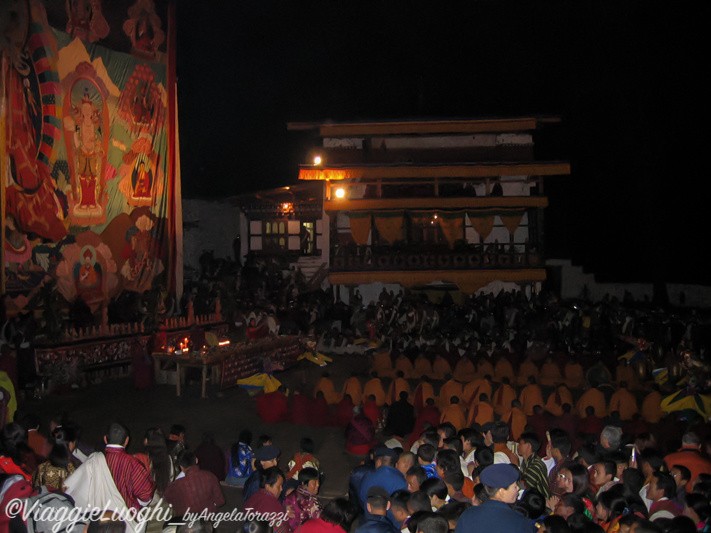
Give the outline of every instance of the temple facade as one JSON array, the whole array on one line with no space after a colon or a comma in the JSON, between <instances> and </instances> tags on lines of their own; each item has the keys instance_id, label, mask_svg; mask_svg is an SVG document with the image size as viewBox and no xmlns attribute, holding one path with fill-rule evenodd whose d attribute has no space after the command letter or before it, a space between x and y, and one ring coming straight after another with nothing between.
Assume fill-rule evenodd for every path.
<instances>
[{"instance_id":1,"label":"temple facade","mask_svg":"<svg viewBox=\"0 0 711 533\"><path fill-rule=\"evenodd\" d=\"M556 119L520 118L508 119L289 124L289 130L307 130L319 137L307 164L300 166L297 190L310 192L297 197L290 187L252 196L252 203L241 202L248 231L244 252L274 257L276 253L298 265L306 259L346 302L356 288L366 302L384 288L396 291L403 287L417 290L456 289L467 295L484 288L537 291L545 279L544 210L548 204L543 185L546 176L570 174L569 162L534 160L534 132ZM257 197L271 199L268 206L260 206Z\"/></svg>"}]
</instances>

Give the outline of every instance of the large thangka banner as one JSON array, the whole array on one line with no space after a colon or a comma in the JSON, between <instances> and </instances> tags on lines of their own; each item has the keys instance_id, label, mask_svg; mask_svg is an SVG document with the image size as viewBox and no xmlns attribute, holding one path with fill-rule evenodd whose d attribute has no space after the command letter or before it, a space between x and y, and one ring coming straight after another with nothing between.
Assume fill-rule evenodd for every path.
<instances>
[{"instance_id":1,"label":"large thangka banner","mask_svg":"<svg viewBox=\"0 0 711 533\"><path fill-rule=\"evenodd\" d=\"M115 31L102 14L100 0L66 1L66 25L51 28L47 14L57 15L55 3L36 0L14 0L1 17L10 16L1 44L5 52L2 81L5 98L3 152L3 175L5 183L4 251L6 306L9 313L26 310L33 294L48 280L56 281L57 290L69 305L80 298L96 313L123 291L146 292L169 266L176 191L169 162L168 68L158 47L166 38L152 0L127 1L123 9L125 20L117 29L130 45L126 53L102 46L102 38Z\"/></svg>"}]
</instances>

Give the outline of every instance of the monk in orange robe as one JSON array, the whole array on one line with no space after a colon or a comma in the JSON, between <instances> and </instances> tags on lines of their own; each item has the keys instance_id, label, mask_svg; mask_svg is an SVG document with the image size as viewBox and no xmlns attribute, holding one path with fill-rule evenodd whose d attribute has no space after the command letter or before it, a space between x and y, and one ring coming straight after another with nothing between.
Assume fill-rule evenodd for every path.
<instances>
[{"instance_id":1,"label":"monk in orange robe","mask_svg":"<svg viewBox=\"0 0 711 533\"><path fill-rule=\"evenodd\" d=\"M482 358L477 361L477 365L476 376L477 378L487 376L485 375L494 376L494 368L491 362L488 358Z\"/></svg>"},{"instance_id":2,"label":"monk in orange robe","mask_svg":"<svg viewBox=\"0 0 711 533\"><path fill-rule=\"evenodd\" d=\"M550 394L545 405L545 410L555 416L560 416L563 414L563 410L562 406L567 403L572 407L574 404L572 392L563 384L561 384Z\"/></svg>"},{"instance_id":3,"label":"monk in orange robe","mask_svg":"<svg viewBox=\"0 0 711 533\"><path fill-rule=\"evenodd\" d=\"M581 396L576 405L576 411L579 417L582 419L586 417L586 408L589 406L593 406L596 416L603 418L607 415L607 410L605 397L602 391L601 391L594 386L590 389L589 389Z\"/></svg>"},{"instance_id":4,"label":"monk in orange robe","mask_svg":"<svg viewBox=\"0 0 711 533\"><path fill-rule=\"evenodd\" d=\"M412 374L412 379L419 379L425 376L429 377L433 377L433 370L432 365L428 358L424 354L420 354L416 360Z\"/></svg>"},{"instance_id":5,"label":"monk in orange robe","mask_svg":"<svg viewBox=\"0 0 711 533\"><path fill-rule=\"evenodd\" d=\"M322 392L325 400L328 405L337 404L339 401L339 396L335 389L333 382L331 381L327 372L324 372L321 378L317 384L314 393L314 397L318 397L318 393Z\"/></svg>"},{"instance_id":6,"label":"monk in orange robe","mask_svg":"<svg viewBox=\"0 0 711 533\"><path fill-rule=\"evenodd\" d=\"M352 400L354 405L361 405L362 401L363 392L361 383L357 376L353 373L349 379L345 381L341 394L341 398L345 397L346 395L350 396Z\"/></svg>"},{"instance_id":7,"label":"monk in orange robe","mask_svg":"<svg viewBox=\"0 0 711 533\"><path fill-rule=\"evenodd\" d=\"M406 392L410 398L411 389L408 382L401 371L397 371L397 376L390 384L386 398L386 404L391 405L400 399L400 392Z\"/></svg>"},{"instance_id":8,"label":"monk in orange robe","mask_svg":"<svg viewBox=\"0 0 711 533\"><path fill-rule=\"evenodd\" d=\"M527 357L520 366L517 378L517 386L527 386L529 377L532 376L536 379L537 383L539 379L539 370L537 366L530 357Z\"/></svg>"},{"instance_id":9,"label":"monk in orange robe","mask_svg":"<svg viewBox=\"0 0 711 533\"><path fill-rule=\"evenodd\" d=\"M553 387L563 382L563 377L557 364L553 362L552 358L549 357L543 365L540 372L540 382L542 386L549 387Z\"/></svg>"},{"instance_id":10,"label":"monk in orange robe","mask_svg":"<svg viewBox=\"0 0 711 533\"><path fill-rule=\"evenodd\" d=\"M467 405L471 404L472 400L478 398L481 393L485 394L490 398L492 395L492 389L491 376L489 375L484 377L478 378L471 382L466 384L463 390L463 400Z\"/></svg>"},{"instance_id":11,"label":"monk in orange robe","mask_svg":"<svg viewBox=\"0 0 711 533\"><path fill-rule=\"evenodd\" d=\"M395 372L402 372L405 379L411 379L414 369L411 361L405 355L401 353L395 360Z\"/></svg>"},{"instance_id":12,"label":"monk in orange robe","mask_svg":"<svg viewBox=\"0 0 711 533\"><path fill-rule=\"evenodd\" d=\"M413 404L416 411L419 412L427 405L427 400L430 399L436 400L433 388L427 377L423 377L421 381L417 386L414 393Z\"/></svg>"},{"instance_id":13,"label":"monk in orange robe","mask_svg":"<svg viewBox=\"0 0 711 533\"><path fill-rule=\"evenodd\" d=\"M443 411L440 419L440 423L450 422L458 431L465 427L466 423L466 414L460 403L460 398L457 396L451 396L450 403Z\"/></svg>"},{"instance_id":14,"label":"monk in orange robe","mask_svg":"<svg viewBox=\"0 0 711 533\"><path fill-rule=\"evenodd\" d=\"M385 391L382 385L382 382L375 371L371 374L372 378L364 384L363 391L363 396L367 398L372 395L374 396L376 405L380 407L386 403L386 396Z\"/></svg>"},{"instance_id":15,"label":"monk in orange robe","mask_svg":"<svg viewBox=\"0 0 711 533\"><path fill-rule=\"evenodd\" d=\"M623 381L628 384L628 390L637 390L640 388L638 379L634 369L630 364L622 363L616 367L615 374L615 384L619 387Z\"/></svg>"},{"instance_id":16,"label":"monk in orange robe","mask_svg":"<svg viewBox=\"0 0 711 533\"><path fill-rule=\"evenodd\" d=\"M544 402L541 387L537 384L535 379L533 376L529 376L529 383L522 390L519 396L519 400L526 415L529 416L533 415L533 409L535 405L544 406Z\"/></svg>"},{"instance_id":17,"label":"monk in orange robe","mask_svg":"<svg viewBox=\"0 0 711 533\"><path fill-rule=\"evenodd\" d=\"M633 416L638 412L638 408L635 396L627 389L627 382L623 381L620 384L620 388L613 394L610 400L609 409L611 413L615 411L619 413L620 420L625 421L632 420Z\"/></svg>"},{"instance_id":18,"label":"monk in orange robe","mask_svg":"<svg viewBox=\"0 0 711 533\"><path fill-rule=\"evenodd\" d=\"M442 410L449 406L451 397L456 396L459 398L463 397L462 385L453 379L450 373L444 377L448 380L441 386L439 393L439 405Z\"/></svg>"},{"instance_id":19,"label":"monk in orange robe","mask_svg":"<svg viewBox=\"0 0 711 533\"><path fill-rule=\"evenodd\" d=\"M511 386L508 378L504 377L501 384L494 394L493 399L493 403L494 411L504 419L508 414L511 408L511 402L517 399L516 391Z\"/></svg>"},{"instance_id":20,"label":"monk in orange robe","mask_svg":"<svg viewBox=\"0 0 711 533\"><path fill-rule=\"evenodd\" d=\"M505 420L511 431L510 437L512 437L514 441L518 441L521 435L525 431L525 427L527 423L527 417L522 408L521 402L517 400L514 400L511 405L511 410L508 416Z\"/></svg>"},{"instance_id":21,"label":"monk in orange robe","mask_svg":"<svg viewBox=\"0 0 711 533\"><path fill-rule=\"evenodd\" d=\"M657 424L665 415L661 408L662 395L659 390L659 387L656 383L652 385L652 391L644 398L641 410L641 414L644 421L650 424Z\"/></svg>"},{"instance_id":22,"label":"monk in orange robe","mask_svg":"<svg viewBox=\"0 0 711 533\"><path fill-rule=\"evenodd\" d=\"M473 363L469 357L463 356L459 360L455 366L454 372L453 374L458 381L467 383L473 381L476 376L476 369Z\"/></svg>"},{"instance_id":23,"label":"monk in orange robe","mask_svg":"<svg viewBox=\"0 0 711 533\"><path fill-rule=\"evenodd\" d=\"M489 422L494 422L494 410L489 401L489 397L485 394L481 394L476 402L473 402L467 418L467 426L471 426L472 423L476 423L482 426Z\"/></svg>"},{"instance_id":24,"label":"monk in orange robe","mask_svg":"<svg viewBox=\"0 0 711 533\"><path fill-rule=\"evenodd\" d=\"M501 357L496 364L494 368L494 377L495 381L503 382L503 378L508 378L509 384L515 381L515 376L513 367L510 361L506 357ZM507 404L506 410L510 409L510 404Z\"/></svg>"},{"instance_id":25,"label":"monk in orange robe","mask_svg":"<svg viewBox=\"0 0 711 533\"><path fill-rule=\"evenodd\" d=\"M582 365L576 361L568 361L564 368L565 383L571 388L581 388L585 382L584 371Z\"/></svg>"},{"instance_id":26,"label":"monk in orange robe","mask_svg":"<svg viewBox=\"0 0 711 533\"><path fill-rule=\"evenodd\" d=\"M436 355L432 368L433 373L432 375L434 380L445 380L447 375L452 373L451 367L448 361L443 357L439 354Z\"/></svg>"},{"instance_id":27,"label":"monk in orange robe","mask_svg":"<svg viewBox=\"0 0 711 533\"><path fill-rule=\"evenodd\" d=\"M372 369L379 377L387 377L389 378L394 376L394 370L392 366L392 361L389 352L377 352L374 357L374 361Z\"/></svg>"}]
</instances>

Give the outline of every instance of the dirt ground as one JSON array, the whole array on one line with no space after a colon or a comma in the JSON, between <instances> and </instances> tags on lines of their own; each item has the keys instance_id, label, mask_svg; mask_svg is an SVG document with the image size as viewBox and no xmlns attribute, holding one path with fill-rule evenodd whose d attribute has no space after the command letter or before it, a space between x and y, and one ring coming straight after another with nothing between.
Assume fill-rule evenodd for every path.
<instances>
[{"instance_id":1,"label":"dirt ground","mask_svg":"<svg viewBox=\"0 0 711 533\"><path fill-rule=\"evenodd\" d=\"M132 379L106 379L99 383L62 395L50 395L41 400L28 400L21 403L19 412L35 412L42 420L41 432L47 433L50 417L66 412L82 427L82 441L93 446L101 443L107 424L115 419L129 426L133 440L127 451L134 453L139 451L144 431L148 428L158 426L167 432L172 424L183 424L187 429L186 441L194 449L200 442L204 431L212 432L217 444L226 451L236 439L240 431L246 427L252 431L255 441L260 434L269 434L282 452L280 466L284 468L294 453L298 451L301 437L310 436L316 444L316 454L325 475L319 495L325 500L346 494L350 472L361 460L345 452L344 430L340 427L311 427L287 423L269 424L261 422L256 412L256 401L244 389L234 388L221 391L218 386L208 383L208 399L200 398L200 385L196 376L183 388L181 397L177 397L175 385L154 385L146 390L134 390ZM365 382L369 362L363 356L334 356L334 362L323 369L307 361L302 361L295 367L274 375L292 391L300 387L310 393L324 370L328 371L338 391L353 371L358 372ZM242 507L241 489L223 487L226 501L223 511ZM234 532L237 526L233 523L219 526L221 532Z\"/></svg>"}]
</instances>

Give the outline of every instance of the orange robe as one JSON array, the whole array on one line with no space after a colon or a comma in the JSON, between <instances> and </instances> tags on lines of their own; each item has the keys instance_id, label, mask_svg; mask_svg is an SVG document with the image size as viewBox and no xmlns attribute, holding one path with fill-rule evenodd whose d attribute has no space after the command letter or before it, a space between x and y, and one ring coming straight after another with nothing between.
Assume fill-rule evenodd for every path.
<instances>
[{"instance_id":1,"label":"orange robe","mask_svg":"<svg viewBox=\"0 0 711 533\"><path fill-rule=\"evenodd\" d=\"M354 405L361 405L363 392L361 383L357 377L350 377L344 384L341 395L341 399L347 395L350 396L352 400Z\"/></svg>"},{"instance_id":2,"label":"orange robe","mask_svg":"<svg viewBox=\"0 0 711 533\"><path fill-rule=\"evenodd\" d=\"M517 378L517 386L526 386L528 383L528 378L533 375L538 383L539 377L539 370L535 363L528 357L520 366Z\"/></svg>"},{"instance_id":3,"label":"orange robe","mask_svg":"<svg viewBox=\"0 0 711 533\"><path fill-rule=\"evenodd\" d=\"M431 398L435 400L436 405L437 396L434 394L434 390L432 386L429 382L422 382L417 385L415 390L413 400L413 404L415 408L418 412L422 410L426 405L427 399Z\"/></svg>"},{"instance_id":4,"label":"orange robe","mask_svg":"<svg viewBox=\"0 0 711 533\"><path fill-rule=\"evenodd\" d=\"M609 412L618 411L620 415L620 420L626 421L631 420L634 414L638 413L638 408L635 396L625 388L621 388L614 393L610 399Z\"/></svg>"},{"instance_id":5,"label":"orange robe","mask_svg":"<svg viewBox=\"0 0 711 533\"><path fill-rule=\"evenodd\" d=\"M395 371L402 371L405 379L411 379L413 372L413 366L410 360L404 355L399 355L395 362Z\"/></svg>"},{"instance_id":6,"label":"orange robe","mask_svg":"<svg viewBox=\"0 0 711 533\"><path fill-rule=\"evenodd\" d=\"M467 384L462 391L464 401L468 406L473 401L478 401L480 394L486 394L490 399L492 396L492 385L490 381L482 377L475 380Z\"/></svg>"},{"instance_id":7,"label":"orange robe","mask_svg":"<svg viewBox=\"0 0 711 533\"><path fill-rule=\"evenodd\" d=\"M505 420L509 426L511 431L511 435L514 441L518 441L521 435L525 431L525 427L527 423L527 417L523 410L517 407L514 407L509 414L508 418Z\"/></svg>"},{"instance_id":8,"label":"orange robe","mask_svg":"<svg viewBox=\"0 0 711 533\"><path fill-rule=\"evenodd\" d=\"M563 413L562 405L566 403L570 404L571 408L571 414L573 411L574 403L571 391L564 385L559 385L549 396L544 409L555 416L561 416Z\"/></svg>"},{"instance_id":9,"label":"orange robe","mask_svg":"<svg viewBox=\"0 0 711 533\"><path fill-rule=\"evenodd\" d=\"M399 400L400 393L404 391L408 393L408 400L412 402L410 385L406 379L398 377L393 380L390 384L387 395L386 399L386 403L390 405L395 402Z\"/></svg>"},{"instance_id":10,"label":"orange robe","mask_svg":"<svg viewBox=\"0 0 711 533\"><path fill-rule=\"evenodd\" d=\"M380 378L374 378L365 383L363 390L363 397L366 402L370 395L374 395L376 404L379 407L385 404L386 399L386 395L381 382Z\"/></svg>"},{"instance_id":11,"label":"orange robe","mask_svg":"<svg viewBox=\"0 0 711 533\"><path fill-rule=\"evenodd\" d=\"M653 391L644 398L641 410L641 414L644 421L650 424L657 424L665 415L661 408L660 404L662 399L661 393L657 391Z\"/></svg>"},{"instance_id":12,"label":"orange robe","mask_svg":"<svg viewBox=\"0 0 711 533\"><path fill-rule=\"evenodd\" d=\"M522 405L523 410L527 416L533 415L533 409L535 405L539 405L543 408L545 404L542 395L542 391L539 385L535 384L529 384L524 387L520 394L519 399Z\"/></svg>"},{"instance_id":13,"label":"orange robe","mask_svg":"<svg viewBox=\"0 0 711 533\"><path fill-rule=\"evenodd\" d=\"M432 368L432 378L436 380L444 380L446 375L452 373L451 367L448 361L442 357L438 355L435 359Z\"/></svg>"},{"instance_id":14,"label":"orange robe","mask_svg":"<svg viewBox=\"0 0 711 533\"><path fill-rule=\"evenodd\" d=\"M448 422L454 425L458 432L459 431L466 426L466 417L464 409L461 406L461 404L451 404L443 410L440 420L440 423Z\"/></svg>"},{"instance_id":15,"label":"orange robe","mask_svg":"<svg viewBox=\"0 0 711 533\"><path fill-rule=\"evenodd\" d=\"M619 387L622 381L627 382L629 390L635 390L639 389L639 381L636 373L633 367L629 365L626 364L622 365L617 365L615 372L615 384Z\"/></svg>"},{"instance_id":16,"label":"orange robe","mask_svg":"<svg viewBox=\"0 0 711 533\"><path fill-rule=\"evenodd\" d=\"M576 406L576 410L580 418L582 419L586 417L586 408L592 405L595 409L595 414L597 417L604 418L607 414L605 397L602 391L595 388L593 388L586 391L580 398Z\"/></svg>"},{"instance_id":17,"label":"orange robe","mask_svg":"<svg viewBox=\"0 0 711 533\"><path fill-rule=\"evenodd\" d=\"M462 399L463 395L462 389L462 385L453 379L451 379L443 384L439 392L439 407L443 410L449 405L451 397L456 396Z\"/></svg>"},{"instance_id":18,"label":"orange robe","mask_svg":"<svg viewBox=\"0 0 711 533\"><path fill-rule=\"evenodd\" d=\"M432 365L427 357L418 357L415 362L414 368L412 374L412 379L419 379L424 376L426 376L429 378L433 378L433 372Z\"/></svg>"},{"instance_id":19,"label":"orange robe","mask_svg":"<svg viewBox=\"0 0 711 533\"><path fill-rule=\"evenodd\" d=\"M477 363L476 378L483 378L487 375L494 377L494 368L490 360L486 359L480 359Z\"/></svg>"},{"instance_id":20,"label":"orange robe","mask_svg":"<svg viewBox=\"0 0 711 533\"><path fill-rule=\"evenodd\" d=\"M511 410L511 402L517 398L516 392L510 385L502 383L494 394L493 402L494 411L504 419Z\"/></svg>"},{"instance_id":21,"label":"orange robe","mask_svg":"<svg viewBox=\"0 0 711 533\"><path fill-rule=\"evenodd\" d=\"M472 361L467 357L462 357L457 363L455 367L453 375L458 381L463 382L470 382L474 380L476 375L476 369Z\"/></svg>"},{"instance_id":22,"label":"orange robe","mask_svg":"<svg viewBox=\"0 0 711 533\"><path fill-rule=\"evenodd\" d=\"M494 410L490 404L477 401L477 402L473 404L472 408L469 412L467 419L467 426L470 426L474 422L482 426L487 423L494 422Z\"/></svg>"},{"instance_id":23,"label":"orange robe","mask_svg":"<svg viewBox=\"0 0 711 533\"><path fill-rule=\"evenodd\" d=\"M563 377L557 364L552 362L550 363L545 363L542 367L540 373L540 384L543 386L552 387L557 385L563 382Z\"/></svg>"},{"instance_id":24,"label":"orange robe","mask_svg":"<svg viewBox=\"0 0 711 533\"><path fill-rule=\"evenodd\" d=\"M494 368L494 380L501 382L505 376L509 379L510 383L516 383L516 378L513 367L511 363L508 359L502 357L496 364Z\"/></svg>"},{"instance_id":25,"label":"orange robe","mask_svg":"<svg viewBox=\"0 0 711 533\"><path fill-rule=\"evenodd\" d=\"M333 382L327 377L322 377L316 385L314 393L314 397L317 397L318 393L322 391L327 404L337 404L339 401L339 396L335 389Z\"/></svg>"},{"instance_id":26,"label":"orange robe","mask_svg":"<svg viewBox=\"0 0 711 533\"><path fill-rule=\"evenodd\" d=\"M385 352L380 352L375 354L373 366L371 370L376 372L379 377L394 377L394 372L391 359L389 353Z\"/></svg>"},{"instance_id":27,"label":"orange robe","mask_svg":"<svg viewBox=\"0 0 711 533\"><path fill-rule=\"evenodd\" d=\"M565 382L568 387L573 388L580 388L584 385L585 381L584 372L583 368L581 364L576 362L569 362L565 364L564 370Z\"/></svg>"}]
</instances>

